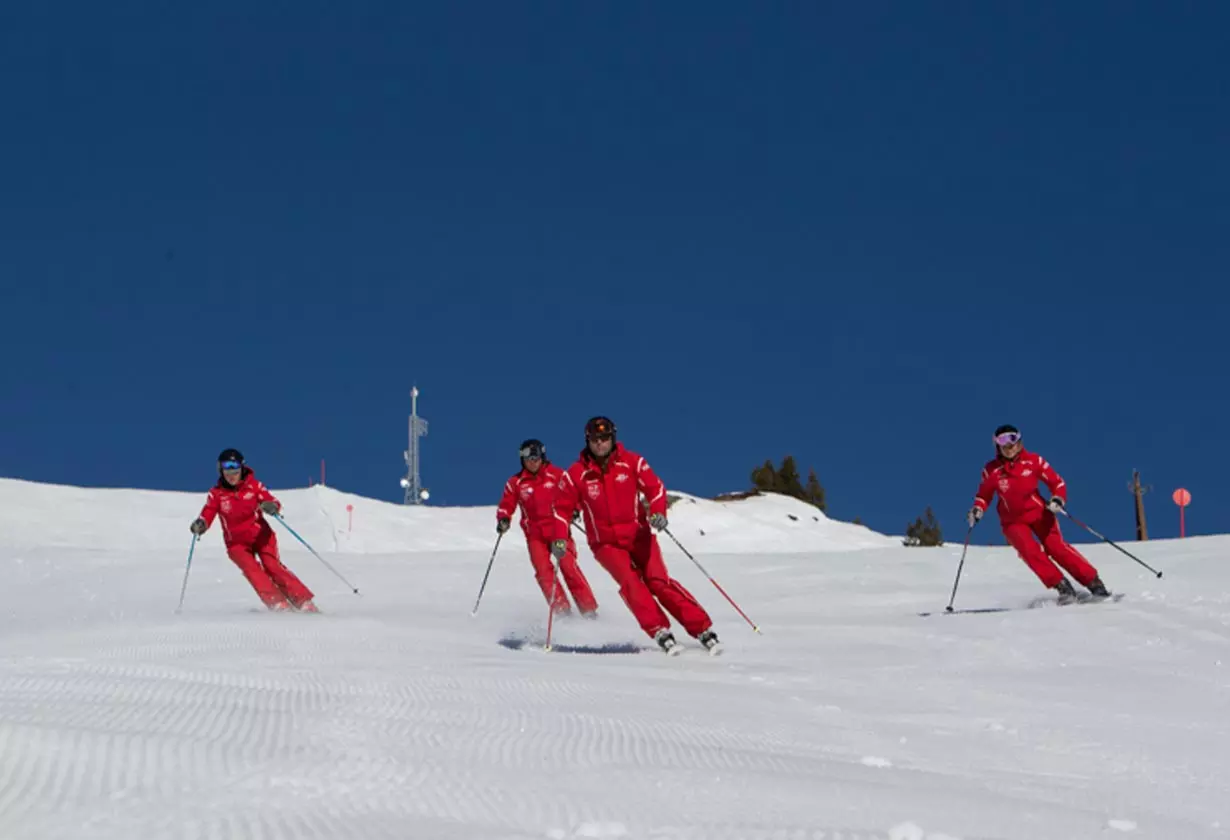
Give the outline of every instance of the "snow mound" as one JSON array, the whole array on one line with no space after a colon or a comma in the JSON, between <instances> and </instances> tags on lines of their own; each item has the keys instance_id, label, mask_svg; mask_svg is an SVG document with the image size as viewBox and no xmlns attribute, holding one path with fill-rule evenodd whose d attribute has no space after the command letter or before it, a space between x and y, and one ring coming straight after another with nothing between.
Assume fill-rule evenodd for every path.
<instances>
[{"instance_id":1,"label":"snow mound","mask_svg":"<svg viewBox=\"0 0 1230 840\"><path fill-rule=\"evenodd\" d=\"M5 512L6 527L0 533L0 545L102 549L159 547L189 542L188 526L204 503L207 487L196 493L114 488L83 488L0 478L0 506ZM315 549L348 554L489 550L494 539L495 505L467 507L408 506L364 497L324 486L271 491L282 501L285 521ZM792 498L774 495L755 496L739 501L717 502L672 492L678 499L670 509L671 532L691 550L713 553L825 552L891 546L899 542L861 526L831 520L814 507Z\"/></svg>"}]
</instances>

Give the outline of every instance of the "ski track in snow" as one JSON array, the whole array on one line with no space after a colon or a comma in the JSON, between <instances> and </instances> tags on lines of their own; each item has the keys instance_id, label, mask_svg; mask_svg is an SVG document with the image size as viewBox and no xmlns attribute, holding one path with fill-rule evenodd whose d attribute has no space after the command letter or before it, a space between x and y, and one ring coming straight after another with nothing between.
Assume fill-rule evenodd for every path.
<instances>
[{"instance_id":1,"label":"ski track in snow","mask_svg":"<svg viewBox=\"0 0 1230 840\"><path fill-rule=\"evenodd\" d=\"M689 638L684 656L664 658L632 623L611 582L582 547L582 563L602 606L598 622L562 618L555 623L556 652L502 647L501 638L545 642L545 608L521 544L502 547L477 617L469 615L491 546L448 552L330 552L325 556L365 592L356 598L288 534L281 536L284 560L316 590L324 615L264 613L211 534L196 549L183 616L174 616L187 541L171 533L162 548L91 541L89 548L10 546L0 529L0 563L7 586L0 610L0 838L94 838L643 838L685 840L989 840L993 838L1227 838L1230 806L1230 607L1221 571L1230 539L1148 544L1140 550L1168 568L1166 582L1138 573L1098 546L1087 551L1112 586L1128 593L1121 603L988 614L917 617L947 600L956 552L885 547L797 554L793 523L783 550L767 560L733 550L699 558L765 630L757 637L671 544L663 549L672 572L711 610L728 652L711 658ZM326 547L444 541L457 522L395 530L396 516L423 517L319 488L282 494L290 509L320 512L295 530ZM1000 549L971 548L958 605L1024 605L1038 593L1027 571ZM132 509L77 490L95 517L132 518ZM200 499L159 496L183 533ZM336 539L347 501L356 504L356 540ZM38 516L16 508L0 481L0 516ZM708 532L722 533L719 515L697 503ZM672 529L687 543L687 506Z\"/></svg>"}]
</instances>

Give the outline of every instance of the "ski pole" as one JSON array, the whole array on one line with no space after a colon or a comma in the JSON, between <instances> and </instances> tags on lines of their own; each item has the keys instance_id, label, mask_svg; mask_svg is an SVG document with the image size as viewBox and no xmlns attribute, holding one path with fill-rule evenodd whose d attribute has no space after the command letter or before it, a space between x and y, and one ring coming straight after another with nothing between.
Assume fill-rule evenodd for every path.
<instances>
[{"instance_id":1,"label":"ski pole","mask_svg":"<svg viewBox=\"0 0 1230 840\"><path fill-rule=\"evenodd\" d=\"M356 595L360 594L358 589L355 587L332 566L326 561L288 524L285 521L279 513L273 513L272 516L276 519L301 543L323 564L348 586Z\"/></svg>"},{"instance_id":2,"label":"ski pole","mask_svg":"<svg viewBox=\"0 0 1230 840\"><path fill-rule=\"evenodd\" d=\"M199 535L193 533L193 538L190 546L185 573L178 606L177 605L176 614L179 614L182 610L191 563L196 543L199 541Z\"/></svg>"},{"instance_id":3,"label":"ski pole","mask_svg":"<svg viewBox=\"0 0 1230 840\"><path fill-rule=\"evenodd\" d=\"M1094 536L1104 541L1147 569L1155 574L1157 578L1162 578L1163 573L1154 569L1146 563L1133 555L1111 540L1084 523L1074 517L1065 509L1061 507L1060 512L1076 524Z\"/></svg>"},{"instance_id":4,"label":"ski pole","mask_svg":"<svg viewBox=\"0 0 1230 840\"><path fill-rule=\"evenodd\" d=\"M666 533L684 553L702 572L734 608L749 624L755 633L761 633L759 628L739 607L720 585L666 527L661 530Z\"/></svg>"},{"instance_id":5,"label":"ski pole","mask_svg":"<svg viewBox=\"0 0 1230 840\"><path fill-rule=\"evenodd\" d=\"M503 535L503 531L498 535L485 573L480 588L474 607L472 611L472 616L476 614L490 573L492 568L498 547Z\"/></svg>"},{"instance_id":6,"label":"ski pole","mask_svg":"<svg viewBox=\"0 0 1230 840\"><path fill-rule=\"evenodd\" d=\"M555 599L557 592L559 572L554 555L551 555L552 568L553 572L553 579L548 608L548 617L545 650L549 652L551 649L551 643L553 623L553 619L555 612Z\"/></svg>"},{"instance_id":7,"label":"ski pole","mask_svg":"<svg viewBox=\"0 0 1230 840\"><path fill-rule=\"evenodd\" d=\"M952 612L956 593L971 537L974 526L970 525L967 532L961 557L949 604L946 608L946 612Z\"/></svg>"}]
</instances>

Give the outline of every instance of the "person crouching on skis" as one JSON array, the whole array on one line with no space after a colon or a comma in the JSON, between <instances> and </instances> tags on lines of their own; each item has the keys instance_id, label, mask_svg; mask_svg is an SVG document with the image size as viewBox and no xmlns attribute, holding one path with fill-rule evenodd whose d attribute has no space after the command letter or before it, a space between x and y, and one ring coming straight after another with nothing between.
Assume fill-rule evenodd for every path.
<instances>
[{"instance_id":1,"label":"person crouching on skis","mask_svg":"<svg viewBox=\"0 0 1230 840\"><path fill-rule=\"evenodd\" d=\"M520 524L524 533L538 586L556 614L571 614L571 607L563 587L559 585L551 557L550 542L554 533L555 513L555 492L563 471L546 459L546 449L540 440L531 439L523 442L519 449L521 469L506 482L503 495L497 510L497 533L502 534L508 531L513 514L519 506L522 514ZM587 580L578 565L576 547L569 530L564 553L558 559L560 571L582 616L596 619L597 603Z\"/></svg>"},{"instance_id":2,"label":"person crouching on skis","mask_svg":"<svg viewBox=\"0 0 1230 840\"><path fill-rule=\"evenodd\" d=\"M1097 571L1075 548L1064 540L1056 516L1066 505L1066 484L1044 457L1024 449L1021 432L1014 426L1002 425L994 433L997 457L983 467L981 484L966 518L971 529L979 521L998 492L997 510L1004 535L1022 559L1046 587L1058 591L1061 604L1077 597L1072 585L1054 563L1066 570L1095 597L1110 597ZM1043 500L1038 490L1040 481L1052 492L1049 502Z\"/></svg>"},{"instance_id":3,"label":"person crouching on skis","mask_svg":"<svg viewBox=\"0 0 1230 840\"><path fill-rule=\"evenodd\" d=\"M307 612L319 612L312 602L313 594L280 560L277 537L264 515L280 513L281 505L244 462L243 456L237 449L226 449L218 457L219 480L211 489L200 515L189 527L193 534L203 535L219 515L228 556L243 573L261 600L270 610L285 611L292 607Z\"/></svg>"},{"instance_id":4,"label":"person crouching on skis","mask_svg":"<svg viewBox=\"0 0 1230 840\"><path fill-rule=\"evenodd\" d=\"M582 510L588 542L596 559L618 583L621 596L644 632L671 656L681 652L662 607L713 655L721 651L709 614L681 584L669 576L654 530L667 527L667 502L665 486L642 456L630 451L616 441L616 427L608 417L594 417L585 426L586 445L576 462L562 475L556 498L557 536L551 547L558 557L564 553L569 520L579 505ZM641 501L642 493L648 500L648 513Z\"/></svg>"}]
</instances>

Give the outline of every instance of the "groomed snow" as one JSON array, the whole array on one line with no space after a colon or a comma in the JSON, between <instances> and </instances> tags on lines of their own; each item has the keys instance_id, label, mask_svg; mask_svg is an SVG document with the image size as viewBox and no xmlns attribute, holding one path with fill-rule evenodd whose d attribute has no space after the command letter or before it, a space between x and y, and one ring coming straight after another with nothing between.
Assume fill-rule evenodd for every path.
<instances>
[{"instance_id":1,"label":"groomed snow","mask_svg":"<svg viewBox=\"0 0 1230 840\"><path fill-rule=\"evenodd\" d=\"M1086 550L1122 603L919 618L947 604L961 546L903 549L898 539L828 519L794 500L764 497L721 503L685 496L671 510L671 530L764 631L757 636L672 541L661 539L671 572L710 609L728 652L712 659L694 644L673 660L655 652L581 542L582 565L602 605L599 621L558 620L551 654L518 644L544 640L546 612L517 529L503 539L477 616L470 615L494 543L493 508L405 508L320 487L280 492L288 523L362 591L356 596L277 524L285 560L316 592L323 615L267 614L223 552L217 527L196 546L183 614L175 614L200 493L83 489L0 479L0 838L356 838L591 838L979 840L983 838L1230 838L1230 537L1211 537L1128 545L1166 575L1161 581L1105 545ZM969 553L956 606L1024 606L1041 593L1036 581L1007 548L974 547ZM979 527L979 541L998 543L994 516Z\"/></svg>"}]
</instances>

